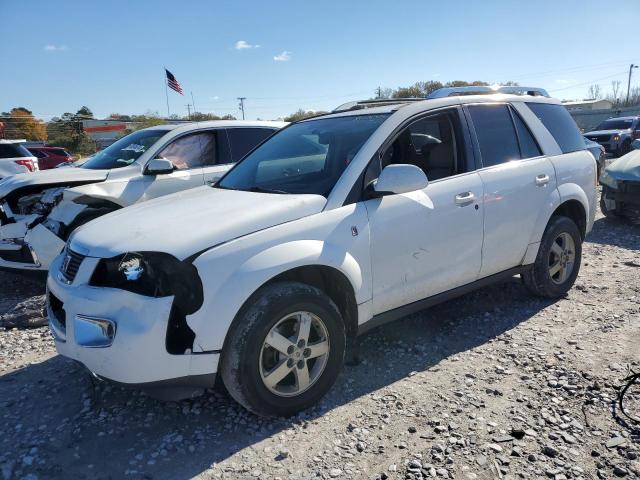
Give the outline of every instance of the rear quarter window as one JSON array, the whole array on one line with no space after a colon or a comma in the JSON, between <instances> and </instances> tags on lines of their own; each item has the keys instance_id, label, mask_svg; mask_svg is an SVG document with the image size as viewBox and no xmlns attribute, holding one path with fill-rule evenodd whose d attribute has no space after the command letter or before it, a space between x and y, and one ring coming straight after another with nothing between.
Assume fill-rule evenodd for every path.
<instances>
[{"instance_id":1,"label":"rear quarter window","mask_svg":"<svg viewBox=\"0 0 640 480\"><path fill-rule=\"evenodd\" d=\"M568 153L585 149L585 144L582 136L575 122L565 107L561 105L541 103L526 103L531 110L540 120L555 139L563 153Z\"/></svg>"},{"instance_id":2,"label":"rear quarter window","mask_svg":"<svg viewBox=\"0 0 640 480\"><path fill-rule=\"evenodd\" d=\"M32 155L24 146L17 144L0 144L0 158L6 158L27 157L31 157Z\"/></svg>"}]
</instances>

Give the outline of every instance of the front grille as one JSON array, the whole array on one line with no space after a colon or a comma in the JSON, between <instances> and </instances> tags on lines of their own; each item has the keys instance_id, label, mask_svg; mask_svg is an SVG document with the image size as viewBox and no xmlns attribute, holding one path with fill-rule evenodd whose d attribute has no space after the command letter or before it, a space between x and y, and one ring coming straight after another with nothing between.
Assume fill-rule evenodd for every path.
<instances>
[{"instance_id":1,"label":"front grille","mask_svg":"<svg viewBox=\"0 0 640 480\"><path fill-rule=\"evenodd\" d=\"M54 295L50 291L47 294L48 305L54 320L57 321L64 331L66 328L66 317L65 312L63 308L63 303Z\"/></svg>"},{"instance_id":2,"label":"front grille","mask_svg":"<svg viewBox=\"0 0 640 480\"><path fill-rule=\"evenodd\" d=\"M609 142L611 135L607 134L608 135L591 135L587 137L589 139L593 141L598 143L605 142Z\"/></svg>"},{"instance_id":3,"label":"front grille","mask_svg":"<svg viewBox=\"0 0 640 480\"><path fill-rule=\"evenodd\" d=\"M67 248L65 251L65 255L60 269L62 275L67 282L73 282L77 274L79 268L82 262L85 257Z\"/></svg>"}]
</instances>

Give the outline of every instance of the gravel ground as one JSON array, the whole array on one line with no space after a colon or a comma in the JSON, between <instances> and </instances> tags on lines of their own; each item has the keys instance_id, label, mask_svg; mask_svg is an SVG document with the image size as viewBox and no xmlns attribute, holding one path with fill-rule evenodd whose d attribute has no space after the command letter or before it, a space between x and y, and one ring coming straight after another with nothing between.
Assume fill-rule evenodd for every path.
<instances>
[{"instance_id":1,"label":"gravel ground","mask_svg":"<svg viewBox=\"0 0 640 480\"><path fill-rule=\"evenodd\" d=\"M335 386L318 407L290 419L262 419L247 413L220 391L210 391L198 398L175 403L158 402L142 394L93 381L83 368L57 355L45 327L25 330L0 328L0 478L83 478L100 479L117 478L174 479L191 478L268 479L347 478L365 479L442 478L640 478L640 429L615 416L616 389L630 365L640 371L640 228L599 218L584 247L583 269L568 298L552 302L529 297L517 277L378 329L362 338L359 365L345 367ZM42 281L0 271L0 319L15 319L17 314L36 316L43 289Z\"/></svg>"}]
</instances>

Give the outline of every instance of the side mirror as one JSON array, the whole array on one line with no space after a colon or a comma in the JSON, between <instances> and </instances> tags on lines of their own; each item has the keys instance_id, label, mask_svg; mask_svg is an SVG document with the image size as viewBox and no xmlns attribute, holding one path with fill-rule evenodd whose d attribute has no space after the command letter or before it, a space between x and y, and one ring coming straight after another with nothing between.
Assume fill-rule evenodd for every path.
<instances>
[{"instance_id":1,"label":"side mirror","mask_svg":"<svg viewBox=\"0 0 640 480\"><path fill-rule=\"evenodd\" d=\"M631 145L633 149L640 150L640 139L637 139L633 141Z\"/></svg>"},{"instance_id":2,"label":"side mirror","mask_svg":"<svg viewBox=\"0 0 640 480\"><path fill-rule=\"evenodd\" d=\"M428 184L428 180L424 172L418 166L407 164L387 165L382 171L377 180L373 184L372 188L374 195L378 197L391 194L399 194L419 190L426 188Z\"/></svg>"},{"instance_id":3,"label":"side mirror","mask_svg":"<svg viewBox=\"0 0 640 480\"><path fill-rule=\"evenodd\" d=\"M154 158L147 163L144 173L147 175L168 174L174 172L174 167L173 163L169 160L164 158Z\"/></svg>"}]
</instances>

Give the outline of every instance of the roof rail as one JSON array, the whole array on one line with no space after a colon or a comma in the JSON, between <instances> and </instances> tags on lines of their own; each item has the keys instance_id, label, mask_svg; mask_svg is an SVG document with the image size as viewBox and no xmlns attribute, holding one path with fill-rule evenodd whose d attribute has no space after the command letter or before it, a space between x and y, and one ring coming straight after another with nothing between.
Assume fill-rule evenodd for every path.
<instances>
[{"instance_id":1,"label":"roof rail","mask_svg":"<svg viewBox=\"0 0 640 480\"><path fill-rule=\"evenodd\" d=\"M509 86L465 86L463 87L453 87L441 88L426 96L427 99L444 98L454 95L467 94L493 94L497 93L525 95L551 97L545 89L537 87Z\"/></svg>"},{"instance_id":2,"label":"roof rail","mask_svg":"<svg viewBox=\"0 0 640 480\"><path fill-rule=\"evenodd\" d=\"M341 105L332 110L332 113L337 112L370 108L381 106L401 104L420 101L424 101L426 98L418 98L411 97L407 98L400 98L378 99L374 99L348 102Z\"/></svg>"}]
</instances>

